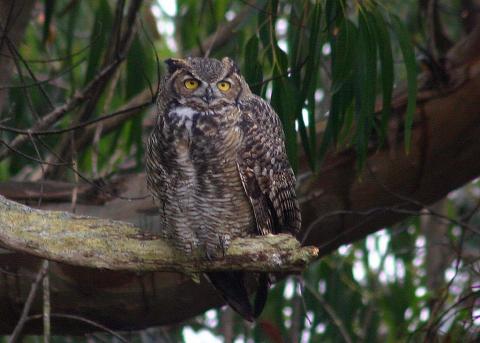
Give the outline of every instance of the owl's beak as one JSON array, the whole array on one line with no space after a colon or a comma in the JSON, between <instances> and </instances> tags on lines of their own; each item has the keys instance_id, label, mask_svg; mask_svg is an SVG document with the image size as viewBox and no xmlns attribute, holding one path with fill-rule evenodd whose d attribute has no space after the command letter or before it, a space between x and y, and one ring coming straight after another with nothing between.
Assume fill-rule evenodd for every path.
<instances>
[{"instance_id":1,"label":"owl's beak","mask_svg":"<svg viewBox=\"0 0 480 343\"><path fill-rule=\"evenodd\" d=\"M210 102L213 98L213 91L210 85L206 89L204 96L202 98L206 103L210 103Z\"/></svg>"}]
</instances>

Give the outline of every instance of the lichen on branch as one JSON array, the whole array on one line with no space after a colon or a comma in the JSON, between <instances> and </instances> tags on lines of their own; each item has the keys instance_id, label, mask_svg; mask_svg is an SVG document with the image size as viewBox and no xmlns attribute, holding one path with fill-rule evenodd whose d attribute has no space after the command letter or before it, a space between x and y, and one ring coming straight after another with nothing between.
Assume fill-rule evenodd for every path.
<instances>
[{"instance_id":1,"label":"lichen on branch","mask_svg":"<svg viewBox=\"0 0 480 343\"><path fill-rule=\"evenodd\" d=\"M240 270L274 272L298 272L303 270L309 262L315 260L318 254L318 249L314 247L301 247L299 242L291 236L286 234L237 239L233 240L224 257L210 261L199 255L188 256L172 248L167 242L157 235L145 232L131 224L124 222L85 216L81 216L66 212L37 210L9 200L0 195L0 243L13 250L20 251L47 259L68 264L86 267L130 271L175 271L189 274L206 271L221 270Z\"/></svg>"}]
</instances>

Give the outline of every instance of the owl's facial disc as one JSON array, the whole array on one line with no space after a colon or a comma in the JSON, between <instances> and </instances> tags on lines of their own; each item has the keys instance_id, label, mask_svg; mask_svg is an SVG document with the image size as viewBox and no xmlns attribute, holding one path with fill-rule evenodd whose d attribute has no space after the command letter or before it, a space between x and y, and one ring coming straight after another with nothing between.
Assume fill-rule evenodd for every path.
<instances>
[{"instance_id":1,"label":"owl's facial disc","mask_svg":"<svg viewBox=\"0 0 480 343\"><path fill-rule=\"evenodd\" d=\"M172 86L176 100L183 105L193 108L198 111L205 112L230 105L235 105L238 96L241 89L240 81L233 75L222 75L216 79L203 80L193 72L183 71L176 74L172 82Z\"/></svg>"}]
</instances>

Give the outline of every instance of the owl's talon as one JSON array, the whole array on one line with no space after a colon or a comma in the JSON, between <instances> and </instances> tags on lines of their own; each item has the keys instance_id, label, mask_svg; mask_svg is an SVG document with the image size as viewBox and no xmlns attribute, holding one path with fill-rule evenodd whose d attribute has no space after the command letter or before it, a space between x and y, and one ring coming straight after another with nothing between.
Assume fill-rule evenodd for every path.
<instances>
[{"instance_id":1,"label":"owl's talon","mask_svg":"<svg viewBox=\"0 0 480 343\"><path fill-rule=\"evenodd\" d=\"M220 258L225 257L227 249L228 249L231 240L229 235L218 235L218 243L216 244L210 244L206 243L205 246L205 255L208 260L213 260L217 258Z\"/></svg>"},{"instance_id":2,"label":"owl's talon","mask_svg":"<svg viewBox=\"0 0 480 343\"><path fill-rule=\"evenodd\" d=\"M214 259L211 255L208 249L207 249L205 254L207 259L207 260L211 261L215 260Z\"/></svg>"},{"instance_id":3,"label":"owl's talon","mask_svg":"<svg viewBox=\"0 0 480 343\"><path fill-rule=\"evenodd\" d=\"M214 260L222 257L221 252L220 254L219 249L215 248L207 248L206 251L206 257L209 261L213 261Z\"/></svg>"},{"instance_id":4,"label":"owl's talon","mask_svg":"<svg viewBox=\"0 0 480 343\"><path fill-rule=\"evenodd\" d=\"M230 244L230 242L231 240L229 235L222 235L218 237L219 239L220 247L222 251L222 256L224 257L226 254L226 252Z\"/></svg>"}]
</instances>

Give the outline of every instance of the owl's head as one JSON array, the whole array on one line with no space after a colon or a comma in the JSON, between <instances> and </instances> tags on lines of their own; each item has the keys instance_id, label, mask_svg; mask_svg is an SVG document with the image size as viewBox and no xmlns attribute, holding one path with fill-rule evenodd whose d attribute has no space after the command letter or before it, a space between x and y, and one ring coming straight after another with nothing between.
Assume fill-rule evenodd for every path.
<instances>
[{"instance_id":1,"label":"owl's head","mask_svg":"<svg viewBox=\"0 0 480 343\"><path fill-rule=\"evenodd\" d=\"M202 111L236 104L241 97L250 91L237 66L230 58L226 57L221 60L210 58L204 58L191 57L184 59L175 59L173 58L166 60L169 73L167 80L166 87L170 90L169 95L182 104Z\"/></svg>"}]
</instances>

